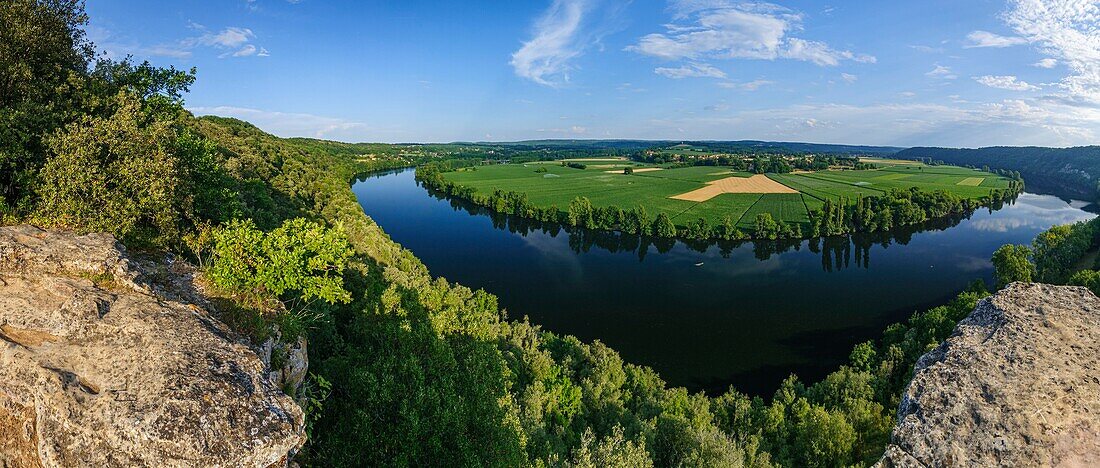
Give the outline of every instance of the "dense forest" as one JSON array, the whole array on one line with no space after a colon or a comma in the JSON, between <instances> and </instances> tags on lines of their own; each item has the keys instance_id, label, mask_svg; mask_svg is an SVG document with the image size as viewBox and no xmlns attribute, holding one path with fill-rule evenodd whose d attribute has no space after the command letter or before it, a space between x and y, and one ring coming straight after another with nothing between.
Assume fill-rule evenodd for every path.
<instances>
[{"instance_id":1,"label":"dense forest","mask_svg":"<svg viewBox=\"0 0 1100 468\"><path fill-rule=\"evenodd\" d=\"M25 223L112 233L133 250L152 255L173 251L196 263L215 289L225 293L218 312L241 332L254 335L280 326L285 339L304 333L310 340L311 378L297 397L307 411L309 441L297 460L308 466L843 466L873 463L883 450L903 388L918 357L942 340L987 292L979 283L946 305L913 315L910 321L889 326L881 339L854 347L849 363L818 383L805 384L792 375L773 396L747 396L732 389L717 398L669 387L650 369L626 363L609 347L543 331L536 324L505 318L494 296L432 277L418 258L392 241L361 209L348 185L357 174L418 164L436 156L423 148L276 138L241 120L193 116L183 108L183 97L197 73L96 57L82 30L88 19L79 0L11 0L0 6L0 209L3 224ZM1067 276L1084 228L1074 227L1038 239L1034 249L1019 249L1041 279Z\"/></svg>"},{"instance_id":2,"label":"dense forest","mask_svg":"<svg viewBox=\"0 0 1100 468\"><path fill-rule=\"evenodd\" d=\"M1097 198L1100 179L1100 146L1067 148L1017 147L991 147L975 149L962 149L919 147L907 149L896 154L896 158L932 161L940 161L950 164L979 168L983 167L1006 170L1018 171L1032 186L1048 191L1063 192L1089 200Z\"/></svg>"}]
</instances>

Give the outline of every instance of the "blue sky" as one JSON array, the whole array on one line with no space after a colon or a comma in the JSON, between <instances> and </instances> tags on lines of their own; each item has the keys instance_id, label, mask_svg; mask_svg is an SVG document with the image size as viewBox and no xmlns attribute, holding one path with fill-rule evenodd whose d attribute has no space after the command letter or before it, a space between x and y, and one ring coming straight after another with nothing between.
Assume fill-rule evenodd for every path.
<instances>
[{"instance_id":1,"label":"blue sky","mask_svg":"<svg viewBox=\"0 0 1100 468\"><path fill-rule=\"evenodd\" d=\"M88 0L89 34L101 52L116 58L128 55L160 65L198 68L199 78L186 101L193 113L239 117L278 135L375 142L495 141L552 138L708 139L717 140L752 139L908 146L1081 145L1098 143L1100 111L1100 0L798 1L759 3L718 0L531 0L511 2L260 0L180 1Z\"/></svg>"}]
</instances>

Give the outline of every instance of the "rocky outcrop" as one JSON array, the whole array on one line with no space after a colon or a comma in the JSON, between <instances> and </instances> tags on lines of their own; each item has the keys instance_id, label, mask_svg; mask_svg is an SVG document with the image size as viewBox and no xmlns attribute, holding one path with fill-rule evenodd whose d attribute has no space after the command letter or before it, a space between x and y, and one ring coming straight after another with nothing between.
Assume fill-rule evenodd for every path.
<instances>
[{"instance_id":1,"label":"rocky outcrop","mask_svg":"<svg viewBox=\"0 0 1100 468\"><path fill-rule=\"evenodd\" d=\"M23 226L0 228L0 467L82 466L269 466L282 463L303 443L303 415L299 407L267 380L265 366L245 342L239 341L201 305L187 300L188 291L167 292L153 277L171 275L169 270L152 271L126 255L125 250L108 235L79 236Z\"/></svg>"},{"instance_id":2,"label":"rocky outcrop","mask_svg":"<svg viewBox=\"0 0 1100 468\"><path fill-rule=\"evenodd\" d=\"M983 302L959 324L951 337L917 362L914 378L903 397L890 447L878 465L887 467L956 466L1100 466L1100 300L1085 288L1015 283Z\"/></svg>"}]
</instances>

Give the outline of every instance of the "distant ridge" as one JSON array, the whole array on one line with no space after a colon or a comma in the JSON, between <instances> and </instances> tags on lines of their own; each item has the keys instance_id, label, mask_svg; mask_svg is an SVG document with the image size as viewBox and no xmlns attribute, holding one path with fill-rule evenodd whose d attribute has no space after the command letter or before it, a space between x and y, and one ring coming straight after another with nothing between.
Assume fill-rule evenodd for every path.
<instances>
[{"instance_id":1,"label":"distant ridge","mask_svg":"<svg viewBox=\"0 0 1100 468\"><path fill-rule=\"evenodd\" d=\"M729 141L711 140L632 140L610 139L606 140L592 139L545 139L541 140L524 140L512 142L458 142L454 144L471 144L491 146L526 146L625 149L642 149L683 144L706 148L710 147L735 148L766 150L779 150L795 152L846 154L890 155L906 149L902 147L827 144L796 142L775 142L755 140L733 140Z\"/></svg>"},{"instance_id":2,"label":"distant ridge","mask_svg":"<svg viewBox=\"0 0 1100 468\"><path fill-rule=\"evenodd\" d=\"M1069 192L1076 196L1085 196L1088 201L1095 197L1098 189L1097 182L1100 178L1100 146L1089 146L1065 148L997 146L972 149L963 149L932 147L915 147L898 152L894 156L900 159L929 159L943 161L949 164L978 167L987 166L991 168L1019 171L1029 186L1058 193Z\"/></svg>"}]
</instances>

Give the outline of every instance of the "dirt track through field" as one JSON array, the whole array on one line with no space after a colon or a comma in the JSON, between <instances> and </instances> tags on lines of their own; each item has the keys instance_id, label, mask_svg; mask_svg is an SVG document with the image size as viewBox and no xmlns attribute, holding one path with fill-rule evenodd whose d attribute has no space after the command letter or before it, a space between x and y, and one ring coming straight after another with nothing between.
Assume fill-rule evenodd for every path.
<instances>
[{"instance_id":1,"label":"dirt track through field","mask_svg":"<svg viewBox=\"0 0 1100 468\"><path fill-rule=\"evenodd\" d=\"M757 174L747 178L741 177L730 177L712 181L705 187L670 197L674 199L698 202L706 201L724 193L749 193L758 194L781 193L790 193L795 194L800 192L773 180L764 175Z\"/></svg>"}]
</instances>

